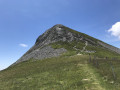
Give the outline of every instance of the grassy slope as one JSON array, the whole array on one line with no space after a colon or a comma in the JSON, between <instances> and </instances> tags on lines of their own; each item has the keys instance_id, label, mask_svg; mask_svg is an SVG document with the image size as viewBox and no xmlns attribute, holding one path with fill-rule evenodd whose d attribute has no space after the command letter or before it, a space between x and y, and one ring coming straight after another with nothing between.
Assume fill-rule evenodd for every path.
<instances>
[{"instance_id":1,"label":"grassy slope","mask_svg":"<svg viewBox=\"0 0 120 90\"><path fill-rule=\"evenodd\" d=\"M100 47L88 46L85 48L88 50L93 50L97 52L92 54L93 55L94 55L98 57L103 57L101 58L108 57L110 58L115 57L120 58L120 54L117 53L109 50L105 48Z\"/></svg>"},{"instance_id":2,"label":"grassy slope","mask_svg":"<svg viewBox=\"0 0 120 90\"><path fill-rule=\"evenodd\" d=\"M56 49L59 48L64 48L68 50L70 52L71 52L72 55L75 54L79 53L84 54L85 54L85 55L89 53L81 52L81 51L85 45L85 42L81 41L77 42L76 41L70 42L60 42L62 41L54 43L51 44L52 48ZM120 54L118 54L114 52L102 47L97 47L99 46L95 47L97 46L92 46L88 45L86 48L86 50L91 51L97 51L95 53L91 53L91 55L94 55L98 57L116 57L120 58ZM78 50L76 50L73 48L75 45Z\"/></svg>"},{"instance_id":3,"label":"grassy slope","mask_svg":"<svg viewBox=\"0 0 120 90\"><path fill-rule=\"evenodd\" d=\"M95 63L94 64L92 60L91 64L93 68L94 66L95 68L94 68L96 72L97 72L102 76L103 76L105 82L110 84L114 86L110 88L112 89L110 90L120 90L120 60L108 58L108 59L99 58L94 61L94 62L98 61L96 62L98 62L97 68L96 66L96 64ZM109 85L106 87L111 87Z\"/></svg>"},{"instance_id":4,"label":"grassy slope","mask_svg":"<svg viewBox=\"0 0 120 90\"><path fill-rule=\"evenodd\" d=\"M66 57L62 57L54 58L38 61L34 61L30 60L29 62L19 63L21 64L16 65L5 70L0 72L0 90L94 90L104 90L106 86L106 85L94 68L89 65L91 64L87 64L88 57L86 56L79 56L75 55L77 56ZM108 90L110 90L109 88Z\"/></svg>"}]
</instances>

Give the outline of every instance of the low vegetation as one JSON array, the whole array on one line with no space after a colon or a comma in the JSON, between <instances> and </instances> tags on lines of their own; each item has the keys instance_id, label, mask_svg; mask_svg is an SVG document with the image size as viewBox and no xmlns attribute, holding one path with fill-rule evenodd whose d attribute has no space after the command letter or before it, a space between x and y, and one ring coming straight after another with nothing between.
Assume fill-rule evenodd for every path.
<instances>
[{"instance_id":1,"label":"low vegetation","mask_svg":"<svg viewBox=\"0 0 120 90\"><path fill-rule=\"evenodd\" d=\"M92 68L90 69L88 64L87 63L88 57L83 55L81 56L74 55L76 56L66 57L68 56L64 57L63 56L55 58L52 58L44 60L33 61L32 59L28 61L21 63L18 64L0 72L0 90L72 90L76 89L81 90L88 89L88 88L92 90L93 88L97 90L103 90L104 86L99 80L98 76L95 75L98 75ZM93 85L96 84L97 82L97 85Z\"/></svg>"},{"instance_id":2,"label":"low vegetation","mask_svg":"<svg viewBox=\"0 0 120 90\"><path fill-rule=\"evenodd\" d=\"M60 42L53 43L51 44L53 48L57 49L60 48L64 48L68 50L69 51L76 51L75 48L79 49L81 50L85 45L85 43L81 41L77 42L77 41L70 42L66 42L58 41ZM77 47L74 48L75 45Z\"/></svg>"},{"instance_id":3,"label":"low vegetation","mask_svg":"<svg viewBox=\"0 0 120 90\"><path fill-rule=\"evenodd\" d=\"M90 59L89 62L92 66L93 68L94 66L95 71L101 75L105 82L112 85L113 86L112 88L111 86L111 90L119 90L120 88L120 75L119 77L120 73L119 71L120 69L120 60L117 58L96 58L92 57L91 61ZM109 85L106 87L110 87Z\"/></svg>"},{"instance_id":4,"label":"low vegetation","mask_svg":"<svg viewBox=\"0 0 120 90\"><path fill-rule=\"evenodd\" d=\"M93 55L94 55L101 58L108 57L110 58L115 57L120 58L120 54L117 53L102 47L91 46L87 46L86 49L86 50L91 51L93 50L97 52L93 53L90 54Z\"/></svg>"},{"instance_id":5,"label":"low vegetation","mask_svg":"<svg viewBox=\"0 0 120 90\"><path fill-rule=\"evenodd\" d=\"M66 42L58 41L60 42L53 43L51 44L52 48L56 49L60 48L64 48L68 50L69 53L72 53L72 55L75 54L79 53L83 54L88 55L89 53L83 52L81 52L81 51L85 45L85 42L81 41L77 42L77 41L70 42ZM120 58L120 55L117 53L105 48L101 46L88 45L86 48L86 51L95 51L95 53L90 53L92 55L96 55L95 56L103 58L104 57L111 57L109 58L115 57Z\"/></svg>"},{"instance_id":6,"label":"low vegetation","mask_svg":"<svg viewBox=\"0 0 120 90\"><path fill-rule=\"evenodd\" d=\"M108 83L109 81L106 82L104 76L101 72L101 69L96 69L92 64L88 63L89 59L89 56L85 55L74 55L70 54L67 56L66 52L64 55L59 57L46 59L44 60L37 60L35 61L31 59L31 60L24 62L18 64L14 66L12 66L0 72L0 90L94 90L114 90L115 86L114 84ZM106 65L105 65L106 67L104 68L108 69ZM118 89L119 90L117 87L116 90ZM118 72L118 67L117 70Z\"/></svg>"}]
</instances>

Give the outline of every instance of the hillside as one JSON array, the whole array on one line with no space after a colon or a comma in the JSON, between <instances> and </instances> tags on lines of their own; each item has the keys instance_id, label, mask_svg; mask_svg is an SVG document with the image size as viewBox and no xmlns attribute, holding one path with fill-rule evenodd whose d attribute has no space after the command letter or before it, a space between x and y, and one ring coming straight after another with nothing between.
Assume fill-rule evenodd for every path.
<instances>
[{"instance_id":1,"label":"hillside","mask_svg":"<svg viewBox=\"0 0 120 90\"><path fill-rule=\"evenodd\" d=\"M109 70L107 69L109 69L108 65L104 64L98 69L96 69L93 65L88 63L89 57L85 55L78 55L66 56L64 55L59 57L34 61L36 60L31 59L25 62L20 63L0 72L0 90L75 90L73 89L78 90L119 90L119 85L117 81L113 83L111 83L111 80L113 81L113 80L108 72ZM118 69L118 82L120 78L119 75L119 71L120 67L116 68L117 71ZM107 70L108 71L104 72L109 74L108 77L105 76L108 76L105 74L103 74L103 71ZM109 81L109 79L106 81L107 78L109 78L111 78ZM119 62L117 65L118 66ZM102 68L104 69L101 69Z\"/></svg>"},{"instance_id":2,"label":"hillside","mask_svg":"<svg viewBox=\"0 0 120 90\"><path fill-rule=\"evenodd\" d=\"M119 72L120 66L119 68L120 51L119 49L106 43L80 32L78 32L60 24L57 24L38 37L36 41L34 46L28 51L18 60L12 65L6 69L2 71L0 71L0 90L119 90L120 88L120 79ZM110 58L115 58L113 59Z\"/></svg>"},{"instance_id":3,"label":"hillside","mask_svg":"<svg viewBox=\"0 0 120 90\"><path fill-rule=\"evenodd\" d=\"M105 89L104 82L103 80L99 79L97 73L95 73L94 69L90 68L90 66L86 63L87 57L85 56L75 56L71 57L61 57L48 59L40 61L36 61L30 60L26 62L18 64L1 72L0 73L0 90L39 90L74 90L72 89L83 90L103 90Z\"/></svg>"}]
</instances>

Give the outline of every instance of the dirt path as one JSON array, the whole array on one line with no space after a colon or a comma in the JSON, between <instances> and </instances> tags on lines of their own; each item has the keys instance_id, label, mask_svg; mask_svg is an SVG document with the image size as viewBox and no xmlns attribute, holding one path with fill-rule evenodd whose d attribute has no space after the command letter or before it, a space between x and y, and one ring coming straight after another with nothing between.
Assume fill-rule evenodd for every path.
<instances>
[{"instance_id":1,"label":"dirt path","mask_svg":"<svg viewBox=\"0 0 120 90\"><path fill-rule=\"evenodd\" d=\"M91 69L87 63L85 64L77 64L82 67L80 68L83 69L83 73L85 76L82 80L83 84L84 82L85 90L105 90L105 88L104 88L100 85L100 81L98 80L96 75L95 74L94 70L92 68Z\"/></svg>"},{"instance_id":2,"label":"dirt path","mask_svg":"<svg viewBox=\"0 0 120 90\"><path fill-rule=\"evenodd\" d=\"M85 51L86 47L87 47L88 43L89 42L85 41L85 46L83 47L82 52Z\"/></svg>"}]
</instances>

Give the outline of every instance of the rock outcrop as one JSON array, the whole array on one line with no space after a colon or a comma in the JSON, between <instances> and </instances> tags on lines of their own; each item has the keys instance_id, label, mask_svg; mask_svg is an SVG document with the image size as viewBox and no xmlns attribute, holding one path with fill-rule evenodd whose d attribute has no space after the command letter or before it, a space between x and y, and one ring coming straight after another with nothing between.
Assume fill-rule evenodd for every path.
<instances>
[{"instance_id":1,"label":"rock outcrop","mask_svg":"<svg viewBox=\"0 0 120 90\"><path fill-rule=\"evenodd\" d=\"M67 51L66 49L62 48L58 49L54 49L50 46L46 46L40 49L41 48L39 48L33 51L32 52L25 55L18 60L15 64L28 60L33 58L34 59L38 60L39 58L39 60L52 57L56 57L60 55L62 54L60 53L63 53Z\"/></svg>"}]
</instances>

